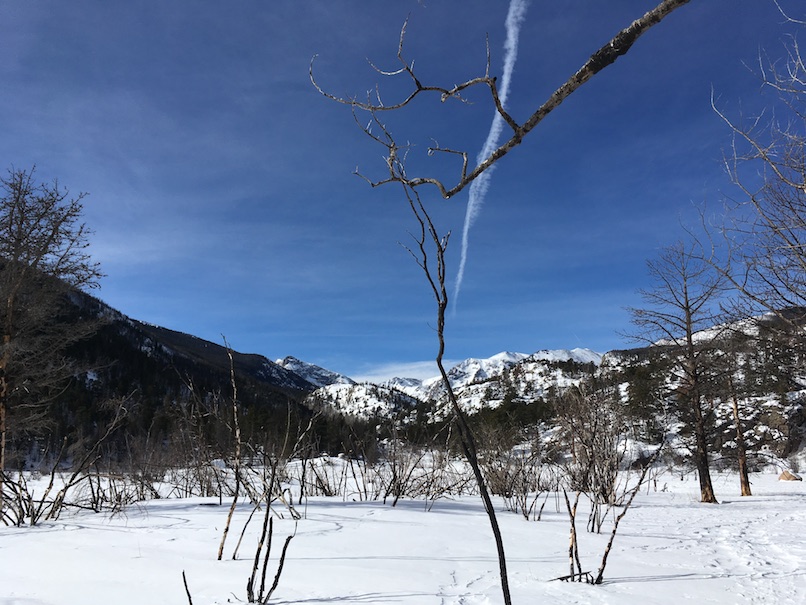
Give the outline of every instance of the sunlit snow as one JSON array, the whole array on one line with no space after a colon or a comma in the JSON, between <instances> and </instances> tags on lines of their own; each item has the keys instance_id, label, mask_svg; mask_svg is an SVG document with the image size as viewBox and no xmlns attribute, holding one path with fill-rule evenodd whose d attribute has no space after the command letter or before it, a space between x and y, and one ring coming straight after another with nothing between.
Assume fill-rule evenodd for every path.
<instances>
[{"instance_id":1,"label":"sunlit snow","mask_svg":"<svg viewBox=\"0 0 806 605\"><path fill-rule=\"evenodd\" d=\"M739 498L735 475L716 476L719 505L698 504L695 477L664 474L643 491L623 521L601 586L553 581L568 571L568 518L558 499L551 495L540 522L502 511L499 516L507 551L514 603L617 604L670 605L688 602L703 604L806 603L806 541L806 486L801 482L779 482L773 472L752 475L754 497ZM252 507L244 503L237 509L224 561L215 558L228 507L213 499L156 499L131 506L115 516L78 511L35 527L0 527L0 603L6 605L152 605L160 603L188 603L181 577L184 570L194 605L234 603L245 600L245 586L252 567L259 523L249 525L236 561L230 557ZM273 603L338 603L342 605L492 604L501 602L496 560L488 523L478 499L469 496L437 501L429 512L424 501L401 500L396 507L349 498L312 498L298 508L305 516L296 524L282 507L277 508L269 583L273 576L283 539L296 530ZM581 532L580 551L583 569L597 570L607 536Z\"/></svg>"}]
</instances>

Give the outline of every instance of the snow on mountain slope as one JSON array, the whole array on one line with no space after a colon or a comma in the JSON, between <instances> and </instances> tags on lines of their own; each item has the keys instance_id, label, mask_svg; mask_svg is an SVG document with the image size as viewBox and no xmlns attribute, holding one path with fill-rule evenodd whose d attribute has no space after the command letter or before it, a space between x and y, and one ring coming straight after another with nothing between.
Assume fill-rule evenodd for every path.
<instances>
[{"instance_id":1,"label":"snow on mountain slope","mask_svg":"<svg viewBox=\"0 0 806 605\"><path fill-rule=\"evenodd\" d=\"M418 399L400 391L385 386L368 383L360 384L332 384L321 387L308 396L306 403L314 409L321 409L352 417L364 419L378 418L390 418L401 414L405 416L410 412L420 403Z\"/></svg>"},{"instance_id":2,"label":"snow on mountain slope","mask_svg":"<svg viewBox=\"0 0 806 605\"><path fill-rule=\"evenodd\" d=\"M561 369L555 366L563 364L572 366L592 364L596 367L601 361L602 355L588 349L542 350L530 355L519 353L503 352L486 359L468 359L449 370L448 376L462 407L469 411L476 411L485 406L496 407L508 397L528 401L543 395L550 386L564 388L578 382L580 378L571 378L568 369ZM439 401L444 398L444 388L439 378L423 383L424 390L423 398Z\"/></svg>"},{"instance_id":3,"label":"snow on mountain slope","mask_svg":"<svg viewBox=\"0 0 806 605\"><path fill-rule=\"evenodd\" d=\"M570 350L563 349L557 350L541 350L529 356L529 358L534 360L557 361L572 361L583 364L592 363L598 367L601 363L603 355L586 348L575 348Z\"/></svg>"},{"instance_id":4,"label":"snow on mountain slope","mask_svg":"<svg viewBox=\"0 0 806 605\"><path fill-rule=\"evenodd\" d=\"M456 388L491 378L499 375L507 369L528 357L522 353L502 352L489 358L483 359L470 358L456 365L448 371L448 376L452 386Z\"/></svg>"},{"instance_id":5,"label":"snow on mountain slope","mask_svg":"<svg viewBox=\"0 0 806 605\"><path fill-rule=\"evenodd\" d=\"M289 388L307 390L311 389L309 382L291 370L283 367L261 356L256 356L255 363L258 363L260 367L255 370L255 375L285 388Z\"/></svg>"},{"instance_id":6,"label":"snow on mountain slope","mask_svg":"<svg viewBox=\"0 0 806 605\"><path fill-rule=\"evenodd\" d=\"M487 378L454 387L461 407L468 412L476 412L486 407L495 408L507 401L519 401L525 403L532 403L545 396L550 389L565 389L575 385L592 374L602 358L600 354L585 349L542 351L529 356L525 356L516 363L504 367Z\"/></svg>"},{"instance_id":7,"label":"snow on mountain slope","mask_svg":"<svg viewBox=\"0 0 806 605\"><path fill-rule=\"evenodd\" d=\"M284 358L276 361L276 364L295 373L317 387L323 387L328 385L343 384L351 385L356 383L353 380L343 375L323 368L314 364L302 361L292 356L287 356Z\"/></svg>"},{"instance_id":8,"label":"snow on mountain slope","mask_svg":"<svg viewBox=\"0 0 806 605\"><path fill-rule=\"evenodd\" d=\"M469 358L448 370L448 376L461 407L466 411L475 412L485 407L497 407L506 401L521 401L529 403L543 397L549 389L562 389L576 384L591 373L601 363L602 355L588 349L543 350L530 355L512 352L501 352L487 359ZM425 379L395 378L380 385L366 384L341 384L325 385L308 398L318 406L330 407L339 413L366 418L378 415L383 416L412 410L418 402L435 402L437 417L448 414L448 404L445 390L440 377ZM295 370L312 382L306 373Z\"/></svg>"},{"instance_id":9,"label":"snow on mountain slope","mask_svg":"<svg viewBox=\"0 0 806 605\"><path fill-rule=\"evenodd\" d=\"M414 398L421 399L424 392L424 382L428 382L431 383L440 379L438 378L432 378L425 381L414 378L402 378L396 377L384 382L379 386L382 386L405 393Z\"/></svg>"}]
</instances>

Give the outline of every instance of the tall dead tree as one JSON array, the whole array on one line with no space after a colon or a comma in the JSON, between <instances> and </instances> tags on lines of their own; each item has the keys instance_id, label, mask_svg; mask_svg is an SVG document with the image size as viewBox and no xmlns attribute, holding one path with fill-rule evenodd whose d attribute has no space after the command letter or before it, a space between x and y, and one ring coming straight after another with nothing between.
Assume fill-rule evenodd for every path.
<instances>
[{"instance_id":1,"label":"tall dead tree","mask_svg":"<svg viewBox=\"0 0 806 605\"><path fill-rule=\"evenodd\" d=\"M732 411L735 427L736 438L737 460L740 482L741 496L751 496L752 492L750 483L747 456L742 419L740 414L739 403L735 381L732 377L728 378L732 407Z\"/></svg>"},{"instance_id":2,"label":"tall dead tree","mask_svg":"<svg viewBox=\"0 0 806 605\"><path fill-rule=\"evenodd\" d=\"M234 439L233 466L234 476L233 499L230 506L219 546L217 557L219 561L222 559L224 547L234 513L239 499L242 480L241 475L241 449L242 443L239 416L238 393L233 353L225 337L224 342L227 352L229 362L230 374L230 383L232 391L231 404L232 402L232 431Z\"/></svg>"},{"instance_id":3,"label":"tall dead tree","mask_svg":"<svg viewBox=\"0 0 806 605\"><path fill-rule=\"evenodd\" d=\"M101 276L99 265L92 261L87 251L89 231L81 219L83 194L73 197L57 183L35 183L33 170L11 170L0 181L0 312L0 461L0 510L3 503L2 497L9 433L12 427L29 426L44 415L44 403L72 377L73 369L62 355L68 346L93 332L98 324L94 321L65 322L66 317L77 312L70 302L70 289L93 288Z\"/></svg>"},{"instance_id":4,"label":"tall dead tree","mask_svg":"<svg viewBox=\"0 0 806 605\"><path fill-rule=\"evenodd\" d=\"M635 338L650 344L656 354L668 364L671 370L670 394L676 402L678 412L692 433L694 441L692 454L699 478L702 502L717 503L710 477L709 454L709 424L713 413L705 396L714 372L711 357L714 351L713 345L720 337L719 323L720 299L725 289L725 279L703 260L698 245L680 242L661 251L658 258L647 263L654 287L640 291L646 306L642 308L631 308L632 322L638 329Z\"/></svg>"}]
</instances>

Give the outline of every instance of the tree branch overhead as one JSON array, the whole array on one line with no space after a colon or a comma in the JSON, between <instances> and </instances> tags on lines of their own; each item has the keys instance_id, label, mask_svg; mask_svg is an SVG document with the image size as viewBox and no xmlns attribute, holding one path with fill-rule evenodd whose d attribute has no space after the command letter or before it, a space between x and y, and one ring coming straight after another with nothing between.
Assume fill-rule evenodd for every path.
<instances>
[{"instance_id":1,"label":"tree branch overhead","mask_svg":"<svg viewBox=\"0 0 806 605\"><path fill-rule=\"evenodd\" d=\"M454 184L447 184L440 179L424 176L409 176L400 160L398 152L401 147L395 142L395 138L384 128L386 139L382 140L372 134L370 128L362 127L363 131L386 148L387 176L381 179L370 179L356 171L374 187L394 181L413 188L428 184L437 188L443 198L448 199L456 195L521 143L525 136L566 99L594 76L627 53L641 36L675 10L691 0L663 0L654 8L619 32L607 43L591 55L589 59L542 103L525 122L519 123L506 111L499 97L497 81L490 73L489 44L485 74L450 87L423 84L415 72L414 61L408 61L404 56L404 44L408 20L402 26L398 45L397 58L401 65L398 70L384 71L369 63L380 76L393 77L405 74L410 78L414 89L402 100L391 104L382 103L378 87L373 95L368 93L366 102L354 97L340 97L329 92L320 86L314 74L315 57L310 61L309 76L312 84L318 92L330 100L350 106L355 111L365 111L372 115L372 122L380 124L376 114L400 110L406 107L423 94L436 93L443 104L450 99L464 100L461 94L473 87L487 86L496 112L510 128L511 136L474 167L468 171L467 152L435 146L428 149L428 155L441 151L461 155L464 159L460 175Z\"/></svg>"}]
</instances>

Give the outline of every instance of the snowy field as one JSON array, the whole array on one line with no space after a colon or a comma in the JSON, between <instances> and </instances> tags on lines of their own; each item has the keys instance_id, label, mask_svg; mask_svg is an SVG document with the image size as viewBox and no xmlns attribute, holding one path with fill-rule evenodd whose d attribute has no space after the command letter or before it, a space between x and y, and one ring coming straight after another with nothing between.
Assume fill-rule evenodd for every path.
<instances>
[{"instance_id":1,"label":"snowy field","mask_svg":"<svg viewBox=\"0 0 806 605\"><path fill-rule=\"evenodd\" d=\"M778 482L776 473L752 475L754 497L739 498L736 476L714 476L719 506L697 503L697 481L667 475L660 478L657 491L643 491L621 524L603 583L600 587L552 580L568 572L569 523L564 504L550 496L540 522L528 521L513 513L501 512L499 518L504 533L514 603L621 604L806 603L806 487L803 482ZM129 507L123 514L66 513L57 521L24 528L0 527L0 605L144 605L189 603L181 577L184 570L194 605L236 603L244 600L261 522L257 514L248 527L237 561L230 557L252 507L246 503L237 509L222 562L215 559L229 505L215 499L155 500ZM378 502L347 502L334 498L312 498L298 510L304 515L290 544L284 571L271 602L281 604L481 604L502 602L491 533L479 500L465 496L457 500L439 500L429 512L422 501L401 500L395 508ZM579 514L582 568L596 572L608 536L586 533L584 511ZM283 542L296 525L280 507L276 518L268 581L272 581Z\"/></svg>"}]
</instances>

